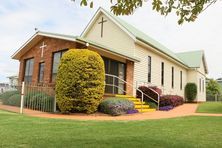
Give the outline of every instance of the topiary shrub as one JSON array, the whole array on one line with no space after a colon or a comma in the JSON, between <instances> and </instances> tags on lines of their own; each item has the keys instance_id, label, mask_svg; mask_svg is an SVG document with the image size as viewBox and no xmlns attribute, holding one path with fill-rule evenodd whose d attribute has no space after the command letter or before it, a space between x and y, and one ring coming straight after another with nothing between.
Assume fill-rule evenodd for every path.
<instances>
[{"instance_id":1,"label":"topiary shrub","mask_svg":"<svg viewBox=\"0 0 222 148\"><path fill-rule=\"evenodd\" d=\"M196 98L197 94L197 85L194 83L187 83L185 87L185 98L190 102L191 102Z\"/></svg>"},{"instance_id":2,"label":"topiary shrub","mask_svg":"<svg viewBox=\"0 0 222 148\"><path fill-rule=\"evenodd\" d=\"M135 112L134 107L134 103L131 101L127 99L121 98L108 98L104 100L100 103L99 107L99 111L103 113L108 114L115 116L116 116L129 113L129 112L131 113L132 111Z\"/></svg>"},{"instance_id":3,"label":"topiary shrub","mask_svg":"<svg viewBox=\"0 0 222 148\"><path fill-rule=\"evenodd\" d=\"M62 113L75 112L79 112L92 113L96 111L101 101L104 94L104 83L105 79L104 64L103 60L100 55L95 52L85 49L71 49L64 54L61 60L58 71L56 82L56 97L58 105Z\"/></svg>"}]
</instances>

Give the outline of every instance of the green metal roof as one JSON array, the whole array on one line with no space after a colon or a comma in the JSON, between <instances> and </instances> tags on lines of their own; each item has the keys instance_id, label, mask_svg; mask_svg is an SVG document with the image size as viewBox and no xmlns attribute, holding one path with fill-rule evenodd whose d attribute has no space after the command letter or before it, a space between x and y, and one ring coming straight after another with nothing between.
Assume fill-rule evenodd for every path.
<instances>
[{"instance_id":1,"label":"green metal roof","mask_svg":"<svg viewBox=\"0 0 222 148\"><path fill-rule=\"evenodd\" d=\"M42 31L38 31L37 34L44 34L54 36L56 37L57 36L61 38L62 37L66 38L75 39L78 37L76 36L71 35L56 33L48 32Z\"/></svg>"},{"instance_id":2,"label":"green metal roof","mask_svg":"<svg viewBox=\"0 0 222 148\"><path fill-rule=\"evenodd\" d=\"M200 67L204 52L205 51L200 50L198 51L193 51L187 52L177 53L176 55L187 65L192 68L198 68Z\"/></svg>"}]
</instances>

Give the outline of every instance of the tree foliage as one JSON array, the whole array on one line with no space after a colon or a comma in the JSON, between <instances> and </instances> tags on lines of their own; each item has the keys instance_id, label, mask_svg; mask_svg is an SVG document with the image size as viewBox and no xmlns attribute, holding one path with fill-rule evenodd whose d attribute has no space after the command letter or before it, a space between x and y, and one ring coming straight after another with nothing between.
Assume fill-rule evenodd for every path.
<instances>
[{"instance_id":1,"label":"tree foliage","mask_svg":"<svg viewBox=\"0 0 222 148\"><path fill-rule=\"evenodd\" d=\"M212 95L217 95L221 94L221 89L220 85L216 80L210 79L208 83L207 84L206 88L207 94Z\"/></svg>"},{"instance_id":2,"label":"tree foliage","mask_svg":"<svg viewBox=\"0 0 222 148\"><path fill-rule=\"evenodd\" d=\"M178 17L178 24L182 24L184 21L188 22L195 21L198 15L206 9L211 5L217 2L219 0L152 0L152 9L156 11L162 15L167 16L170 12L175 12ZM131 15L137 8L141 7L145 4L143 3L148 3L148 0L109 0L112 5L111 6L111 11L116 15ZM93 5L93 0L81 0L80 5L83 6L87 6L89 5L92 9ZM74 1L76 0L71 0Z\"/></svg>"}]
</instances>

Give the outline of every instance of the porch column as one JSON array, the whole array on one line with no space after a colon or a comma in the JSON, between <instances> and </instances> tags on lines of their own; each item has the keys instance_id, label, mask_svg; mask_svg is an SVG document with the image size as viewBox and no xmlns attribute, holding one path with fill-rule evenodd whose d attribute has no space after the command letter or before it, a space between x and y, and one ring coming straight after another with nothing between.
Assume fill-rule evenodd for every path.
<instances>
[{"instance_id":1,"label":"porch column","mask_svg":"<svg viewBox=\"0 0 222 148\"><path fill-rule=\"evenodd\" d=\"M134 62L132 61L127 60L126 63L126 79L127 83L134 85L132 84L134 84L133 79L134 81ZM129 95L133 95L133 90L132 86L128 85L126 85L126 94Z\"/></svg>"}]
</instances>

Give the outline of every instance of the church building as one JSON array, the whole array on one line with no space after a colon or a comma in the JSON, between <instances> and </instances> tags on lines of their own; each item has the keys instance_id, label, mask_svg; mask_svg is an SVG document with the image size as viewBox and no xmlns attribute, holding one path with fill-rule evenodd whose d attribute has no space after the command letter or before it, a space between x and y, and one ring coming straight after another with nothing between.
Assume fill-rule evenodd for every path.
<instances>
[{"instance_id":1,"label":"church building","mask_svg":"<svg viewBox=\"0 0 222 148\"><path fill-rule=\"evenodd\" d=\"M38 31L19 49L13 54L12 58L17 60L20 62L19 73L19 84L23 81L30 83L43 84L54 86L56 82L56 77L60 60L63 54L70 49L80 49L87 48L100 54L104 60L106 74L113 75L127 82L127 85L119 81L115 82L118 87L114 90L107 85L105 93L123 94L124 93L131 95L136 93L132 86L137 87L141 85L156 86L162 90L164 94L170 94L184 96L185 85L189 82L193 82L197 84L198 88L198 94L196 100L197 102L206 101L205 79L208 72L207 65L204 54L204 51L200 50L196 51L179 53L175 53L170 50L141 31L117 17L102 8L99 8L80 36L67 35L61 34ZM105 81L109 81L107 77Z\"/></svg>"}]
</instances>

